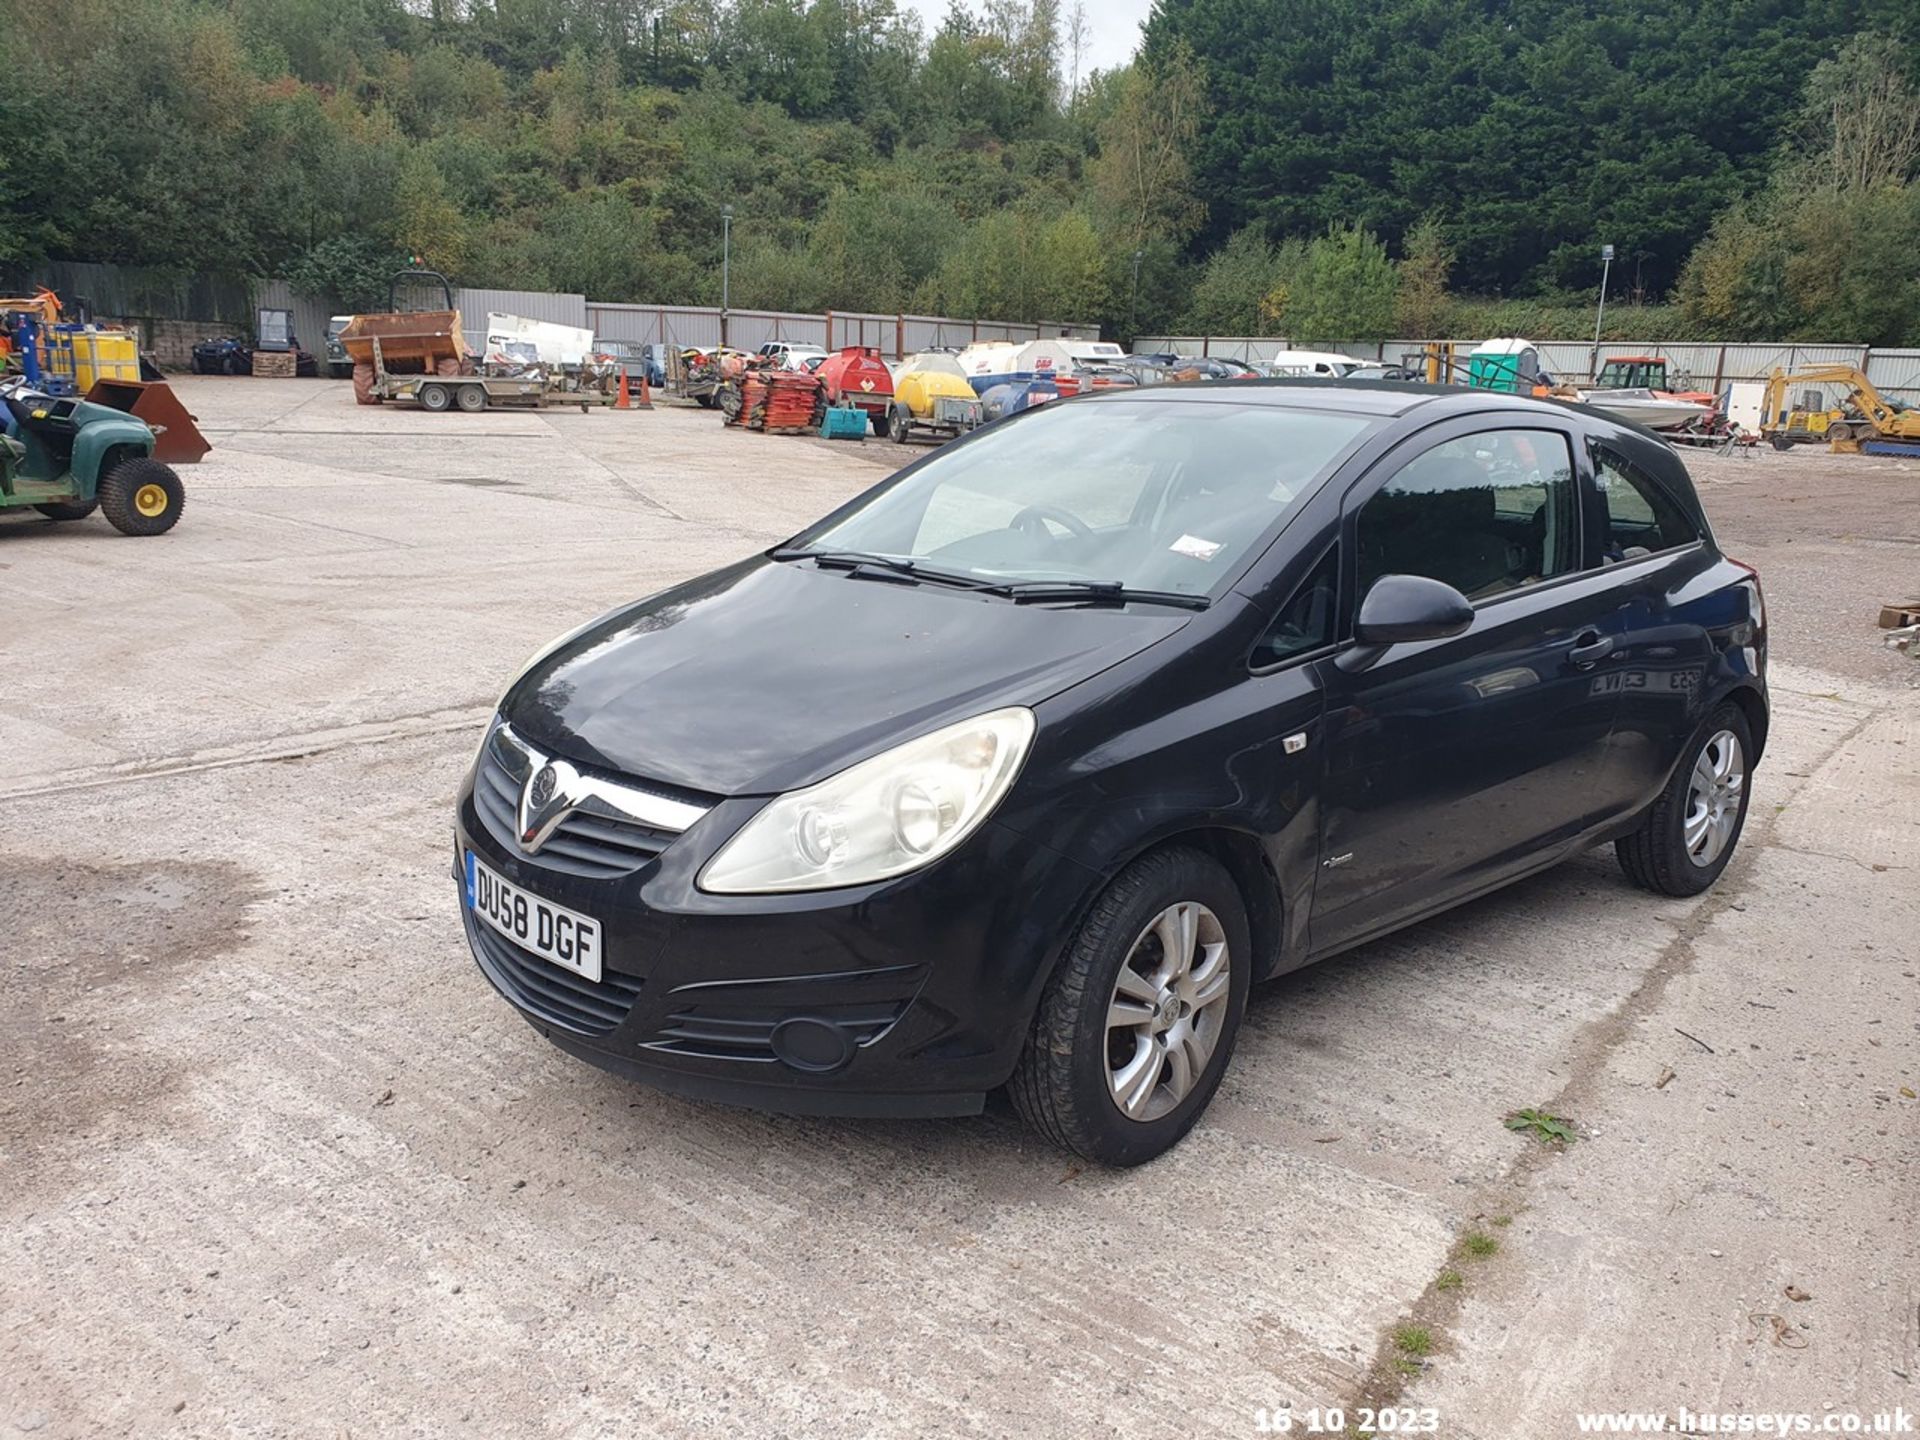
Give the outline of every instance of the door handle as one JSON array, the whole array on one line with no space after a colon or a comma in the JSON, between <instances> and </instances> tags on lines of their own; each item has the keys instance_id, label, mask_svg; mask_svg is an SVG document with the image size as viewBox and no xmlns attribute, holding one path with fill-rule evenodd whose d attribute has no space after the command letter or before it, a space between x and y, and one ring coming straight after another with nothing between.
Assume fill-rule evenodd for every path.
<instances>
[{"instance_id":1,"label":"door handle","mask_svg":"<svg viewBox=\"0 0 1920 1440\"><path fill-rule=\"evenodd\" d=\"M1574 645L1568 653L1568 659L1576 667L1587 668L1614 652L1616 642L1612 636L1602 636L1593 631L1587 631L1578 636Z\"/></svg>"}]
</instances>

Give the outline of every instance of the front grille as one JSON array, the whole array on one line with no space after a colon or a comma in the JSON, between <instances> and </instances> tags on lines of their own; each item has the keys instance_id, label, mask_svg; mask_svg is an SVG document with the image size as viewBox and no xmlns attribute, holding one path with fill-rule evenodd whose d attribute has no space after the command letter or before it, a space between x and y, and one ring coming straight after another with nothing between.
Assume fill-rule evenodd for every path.
<instances>
[{"instance_id":1,"label":"front grille","mask_svg":"<svg viewBox=\"0 0 1920 1440\"><path fill-rule=\"evenodd\" d=\"M574 809L561 821L536 854L527 855L518 844L517 822L520 788L538 758L502 724L483 746L474 786L475 811L494 841L532 863L583 878L611 878L632 873L669 847L680 832L612 813L613 806ZM660 799L685 811L694 810L693 802L605 781L601 788Z\"/></svg>"},{"instance_id":2,"label":"front grille","mask_svg":"<svg viewBox=\"0 0 1920 1440\"><path fill-rule=\"evenodd\" d=\"M900 1019L925 981L926 967L911 965L838 973L691 984L672 992L673 1010L645 1048L679 1054L731 1060L770 1061L776 1058L772 1045L773 1032L784 1020L804 1018L828 1022L841 1028L855 1045L865 1046L880 1038Z\"/></svg>"},{"instance_id":3,"label":"front grille","mask_svg":"<svg viewBox=\"0 0 1920 1440\"><path fill-rule=\"evenodd\" d=\"M494 984L513 1003L537 1019L580 1035L597 1036L609 1033L625 1019L637 999L643 983L640 978L608 970L599 984L552 964L514 944L463 910L468 939L480 966Z\"/></svg>"}]
</instances>

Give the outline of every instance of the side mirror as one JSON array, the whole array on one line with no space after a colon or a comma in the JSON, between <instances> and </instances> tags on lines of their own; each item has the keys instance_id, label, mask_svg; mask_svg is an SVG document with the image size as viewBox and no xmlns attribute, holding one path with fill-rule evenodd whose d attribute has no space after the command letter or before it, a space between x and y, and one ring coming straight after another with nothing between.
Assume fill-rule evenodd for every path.
<instances>
[{"instance_id":1,"label":"side mirror","mask_svg":"<svg viewBox=\"0 0 1920 1440\"><path fill-rule=\"evenodd\" d=\"M1395 643L1449 638L1467 631L1475 617L1472 605L1461 592L1443 582L1420 576L1392 574L1377 579L1362 601L1356 622L1356 640L1362 646L1383 646Z\"/></svg>"}]
</instances>

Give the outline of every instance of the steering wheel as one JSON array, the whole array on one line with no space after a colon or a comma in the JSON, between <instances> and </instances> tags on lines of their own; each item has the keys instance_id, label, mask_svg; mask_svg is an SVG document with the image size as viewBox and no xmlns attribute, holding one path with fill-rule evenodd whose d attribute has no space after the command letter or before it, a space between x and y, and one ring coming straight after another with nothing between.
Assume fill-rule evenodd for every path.
<instances>
[{"instance_id":1,"label":"steering wheel","mask_svg":"<svg viewBox=\"0 0 1920 1440\"><path fill-rule=\"evenodd\" d=\"M1008 529L1027 533L1039 539L1051 540L1055 539L1046 527L1049 521L1056 523L1066 530L1076 539L1091 539L1094 533L1091 527L1077 516L1061 508L1046 504L1032 504L1021 510L1009 523Z\"/></svg>"}]
</instances>

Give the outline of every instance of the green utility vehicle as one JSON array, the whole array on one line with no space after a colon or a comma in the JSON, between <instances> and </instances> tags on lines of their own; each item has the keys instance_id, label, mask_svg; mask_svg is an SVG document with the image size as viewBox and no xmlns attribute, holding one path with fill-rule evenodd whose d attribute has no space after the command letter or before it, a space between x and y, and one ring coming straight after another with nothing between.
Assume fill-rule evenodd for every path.
<instances>
[{"instance_id":1,"label":"green utility vehicle","mask_svg":"<svg viewBox=\"0 0 1920 1440\"><path fill-rule=\"evenodd\" d=\"M0 390L0 512L29 507L55 521L81 520L98 508L115 528L129 535L157 535L173 528L184 504L183 486L172 468L152 458L156 431L125 412L76 398L46 396L17 384Z\"/></svg>"}]
</instances>

